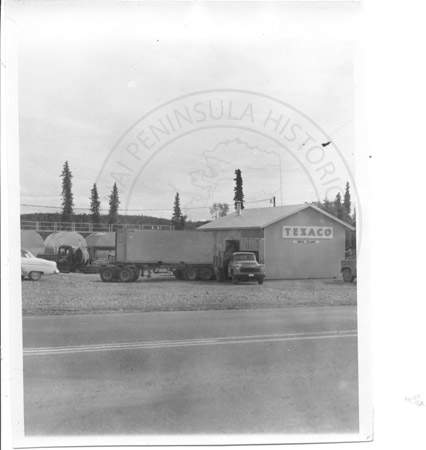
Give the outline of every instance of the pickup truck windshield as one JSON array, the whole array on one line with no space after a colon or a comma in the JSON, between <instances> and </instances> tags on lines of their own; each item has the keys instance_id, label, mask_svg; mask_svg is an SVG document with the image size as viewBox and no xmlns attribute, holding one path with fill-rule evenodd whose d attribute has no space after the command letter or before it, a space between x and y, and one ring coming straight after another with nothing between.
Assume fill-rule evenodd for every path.
<instances>
[{"instance_id":1,"label":"pickup truck windshield","mask_svg":"<svg viewBox=\"0 0 426 450\"><path fill-rule=\"evenodd\" d=\"M256 260L254 254L238 254L234 255L234 261L254 261Z\"/></svg>"}]
</instances>

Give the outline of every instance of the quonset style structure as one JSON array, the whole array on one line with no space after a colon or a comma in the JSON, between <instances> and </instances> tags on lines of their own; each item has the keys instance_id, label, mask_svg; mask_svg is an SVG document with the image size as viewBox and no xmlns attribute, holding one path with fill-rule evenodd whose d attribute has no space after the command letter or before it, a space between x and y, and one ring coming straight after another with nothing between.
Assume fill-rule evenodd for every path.
<instances>
[{"instance_id":1,"label":"quonset style structure","mask_svg":"<svg viewBox=\"0 0 426 450\"><path fill-rule=\"evenodd\" d=\"M76 232L62 231L53 233L46 238L44 245L44 255L54 255L58 253L59 247L65 245L70 246L76 248L81 248L83 252L87 252L87 244L85 238L80 234Z\"/></svg>"},{"instance_id":2,"label":"quonset style structure","mask_svg":"<svg viewBox=\"0 0 426 450\"><path fill-rule=\"evenodd\" d=\"M309 204L301 204L276 207L249 209L244 209L220 218L198 228L198 230L214 232L215 244L218 251L225 251L231 248L235 251L254 251L258 256L259 262L266 265L266 279L291 279L332 278L340 276L341 261L345 256L345 230L355 231L354 227L345 222L338 219L319 208Z\"/></svg>"},{"instance_id":3,"label":"quonset style structure","mask_svg":"<svg viewBox=\"0 0 426 450\"><path fill-rule=\"evenodd\" d=\"M44 240L40 234L33 230L21 230L21 248L30 251L35 257L39 254L44 252Z\"/></svg>"}]
</instances>

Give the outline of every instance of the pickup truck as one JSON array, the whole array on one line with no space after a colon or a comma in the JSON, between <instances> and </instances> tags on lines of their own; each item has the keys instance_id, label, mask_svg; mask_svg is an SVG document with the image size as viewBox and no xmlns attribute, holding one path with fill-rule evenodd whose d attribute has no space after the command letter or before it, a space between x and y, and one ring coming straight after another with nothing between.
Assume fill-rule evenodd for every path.
<instances>
[{"instance_id":1,"label":"pickup truck","mask_svg":"<svg viewBox=\"0 0 426 450\"><path fill-rule=\"evenodd\" d=\"M260 284L263 284L265 276L265 265L257 263L255 254L251 252L234 252L230 258L227 269L227 274L229 278L231 278L233 283L236 284L240 281L256 281Z\"/></svg>"}]
</instances>

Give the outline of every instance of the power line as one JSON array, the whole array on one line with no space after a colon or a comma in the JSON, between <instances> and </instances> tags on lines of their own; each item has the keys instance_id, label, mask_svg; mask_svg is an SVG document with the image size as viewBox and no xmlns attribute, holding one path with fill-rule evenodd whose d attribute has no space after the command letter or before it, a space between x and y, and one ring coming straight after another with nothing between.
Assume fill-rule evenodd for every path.
<instances>
[{"instance_id":1,"label":"power line","mask_svg":"<svg viewBox=\"0 0 426 450\"><path fill-rule=\"evenodd\" d=\"M150 209L120 209L120 212L140 212L161 211L173 211L173 208L152 208ZM52 209L61 209L61 207L59 206L42 205L26 204L21 203L20 206L27 207L32 207ZM189 207L182 206L182 209L187 210L191 210L210 209L211 206ZM266 199L255 200L249 201L244 201L245 204L257 203L266 201L271 202L271 197ZM91 211L91 208L75 207L72 209L76 210ZM108 211L108 208L100 208L101 211Z\"/></svg>"},{"instance_id":2,"label":"power line","mask_svg":"<svg viewBox=\"0 0 426 450\"><path fill-rule=\"evenodd\" d=\"M154 208L152 209L120 209L121 212L138 212L147 211L173 211L173 208ZM59 209L62 207L56 206L42 205L22 204L21 202L20 206L31 207L43 208L54 209ZM211 206L195 207L187 207L183 206L182 208L191 210L198 209L209 209L210 207ZM72 209L77 210L85 210L90 211L91 209L89 208L75 207ZM109 210L105 208L100 208L100 210L105 211Z\"/></svg>"}]
</instances>

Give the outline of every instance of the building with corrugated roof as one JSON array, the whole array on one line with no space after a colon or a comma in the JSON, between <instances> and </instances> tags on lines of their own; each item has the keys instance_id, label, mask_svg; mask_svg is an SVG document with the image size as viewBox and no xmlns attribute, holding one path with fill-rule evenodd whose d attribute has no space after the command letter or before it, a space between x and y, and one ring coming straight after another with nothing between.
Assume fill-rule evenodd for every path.
<instances>
[{"instance_id":1,"label":"building with corrugated roof","mask_svg":"<svg viewBox=\"0 0 426 450\"><path fill-rule=\"evenodd\" d=\"M301 204L276 207L248 209L242 209L197 228L201 231L214 231L216 249L218 253L230 250L235 251L252 251L256 253L260 262L266 265L267 279L291 279L332 278L340 276L340 262L345 256L345 236L348 229L354 231L354 227L317 207L310 204Z\"/></svg>"}]
</instances>

